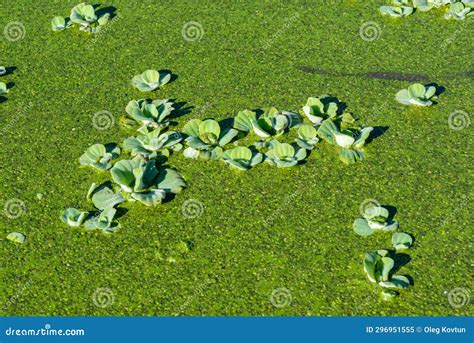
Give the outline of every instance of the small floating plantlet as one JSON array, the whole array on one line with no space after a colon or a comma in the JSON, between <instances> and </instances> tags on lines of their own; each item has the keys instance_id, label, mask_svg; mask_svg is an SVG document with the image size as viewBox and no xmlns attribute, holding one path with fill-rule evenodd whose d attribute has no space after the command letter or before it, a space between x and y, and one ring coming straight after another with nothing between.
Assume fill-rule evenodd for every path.
<instances>
[{"instance_id":1,"label":"small floating plantlet","mask_svg":"<svg viewBox=\"0 0 474 343\"><path fill-rule=\"evenodd\" d=\"M222 157L222 160L233 168L241 170L247 170L263 161L263 155L257 151L253 151L249 148L245 147L237 147L225 151Z\"/></svg>"},{"instance_id":2,"label":"small floating plantlet","mask_svg":"<svg viewBox=\"0 0 474 343\"><path fill-rule=\"evenodd\" d=\"M153 91L162 86L168 83L171 79L171 73L163 71L151 70L147 70L133 77L132 84L138 89L143 92L148 92Z\"/></svg>"},{"instance_id":3,"label":"small floating plantlet","mask_svg":"<svg viewBox=\"0 0 474 343\"><path fill-rule=\"evenodd\" d=\"M265 161L280 168L285 168L294 166L306 158L307 154L305 148L296 147L287 143L281 143L276 140L272 140L269 144L270 146L268 151L266 154L266 159Z\"/></svg>"},{"instance_id":4,"label":"small floating plantlet","mask_svg":"<svg viewBox=\"0 0 474 343\"><path fill-rule=\"evenodd\" d=\"M381 206L372 206L365 209L363 214L364 218L360 218L355 220L353 224L353 228L356 233L362 236L368 236L374 234L376 230L383 231L395 231L398 227L398 222L390 218L389 211L385 208Z\"/></svg>"},{"instance_id":5,"label":"small floating plantlet","mask_svg":"<svg viewBox=\"0 0 474 343\"><path fill-rule=\"evenodd\" d=\"M208 160L213 160L220 159L223 154L223 147L229 143L238 135L238 130L231 128L227 128L221 127L219 123L211 118L203 121L199 119L192 119L183 128L182 132L187 135L185 142L188 147L183 152L184 156L188 158L197 158L199 157Z\"/></svg>"},{"instance_id":6,"label":"small floating plantlet","mask_svg":"<svg viewBox=\"0 0 474 343\"><path fill-rule=\"evenodd\" d=\"M436 87L432 85L426 85L426 86L416 83L405 89L400 90L396 95L396 100L402 104L407 105L426 106L430 106L433 104L432 100L436 98Z\"/></svg>"}]
</instances>

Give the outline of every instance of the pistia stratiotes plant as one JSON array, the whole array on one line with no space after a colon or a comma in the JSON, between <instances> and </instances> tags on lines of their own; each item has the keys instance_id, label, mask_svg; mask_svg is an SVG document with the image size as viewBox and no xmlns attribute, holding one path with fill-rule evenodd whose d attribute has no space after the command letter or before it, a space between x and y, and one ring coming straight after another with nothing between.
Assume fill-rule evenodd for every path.
<instances>
[{"instance_id":1,"label":"pistia stratiotes plant","mask_svg":"<svg viewBox=\"0 0 474 343\"><path fill-rule=\"evenodd\" d=\"M119 224L114 225L113 221L117 211L114 207L108 207L103 210L87 219L84 223L84 227L89 230L100 230L104 232L109 233L116 231L119 226Z\"/></svg>"},{"instance_id":2,"label":"pistia stratiotes plant","mask_svg":"<svg viewBox=\"0 0 474 343\"><path fill-rule=\"evenodd\" d=\"M105 13L99 17L95 10L94 6L84 3L80 3L71 9L70 18L65 18L61 16L56 16L52 19L51 24L53 31L63 31L70 27L74 24L78 24L81 31L92 33L96 33L100 31L104 25L108 22L110 17L110 13Z\"/></svg>"},{"instance_id":3,"label":"pistia stratiotes plant","mask_svg":"<svg viewBox=\"0 0 474 343\"><path fill-rule=\"evenodd\" d=\"M10 232L12 233L8 234L6 238L10 241L15 243L19 243L21 244L25 242L26 238L26 237L23 233L17 232Z\"/></svg>"},{"instance_id":4,"label":"pistia stratiotes plant","mask_svg":"<svg viewBox=\"0 0 474 343\"><path fill-rule=\"evenodd\" d=\"M183 139L181 134L176 132L170 131L163 133L162 134L159 128L149 131L145 126L137 130L142 134L135 137L130 137L124 140L123 145L123 149L131 152L131 156L141 155L146 158L153 159L162 156L168 157L170 155L170 151L180 151L182 148L182 144L178 143Z\"/></svg>"},{"instance_id":5,"label":"pistia stratiotes plant","mask_svg":"<svg viewBox=\"0 0 474 343\"><path fill-rule=\"evenodd\" d=\"M235 147L237 148L230 149L225 151L222 157L222 160L233 168L241 170L247 170L263 161L263 155L257 151L253 151L249 148L245 147Z\"/></svg>"},{"instance_id":6,"label":"pistia stratiotes plant","mask_svg":"<svg viewBox=\"0 0 474 343\"><path fill-rule=\"evenodd\" d=\"M188 146L183 152L184 156L188 158L196 158L200 157L204 159L208 159L215 160L221 158L223 154L223 147L229 143L238 135L238 131L232 128L222 128L218 122L212 119L207 119L203 121L199 119L192 119L183 127L182 132L187 135L185 141Z\"/></svg>"},{"instance_id":7,"label":"pistia stratiotes plant","mask_svg":"<svg viewBox=\"0 0 474 343\"><path fill-rule=\"evenodd\" d=\"M315 146L319 140L318 136L317 135L317 131L313 126L309 125L303 125L299 127L298 132L298 138L295 139L296 143L302 148L306 149L307 150L312 150Z\"/></svg>"},{"instance_id":8,"label":"pistia stratiotes plant","mask_svg":"<svg viewBox=\"0 0 474 343\"><path fill-rule=\"evenodd\" d=\"M265 161L280 168L291 167L297 164L306 158L307 154L304 148L295 147L287 143L281 143L276 140L272 140L269 144L269 149L266 153L266 159Z\"/></svg>"},{"instance_id":9,"label":"pistia stratiotes plant","mask_svg":"<svg viewBox=\"0 0 474 343\"><path fill-rule=\"evenodd\" d=\"M474 4L473 0L468 2L463 2L451 3L448 11L445 15L445 18L448 19L464 20L466 18L465 17L474 15L473 6L474 8Z\"/></svg>"},{"instance_id":10,"label":"pistia stratiotes plant","mask_svg":"<svg viewBox=\"0 0 474 343\"><path fill-rule=\"evenodd\" d=\"M398 227L398 222L390 218L389 211L385 207L379 206L370 206L364 210L363 218L356 219L353 224L353 228L356 233L362 236L368 236L373 234L376 230L385 231L395 231Z\"/></svg>"},{"instance_id":11,"label":"pistia stratiotes plant","mask_svg":"<svg viewBox=\"0 0 474 343\"><path fill-rule=\"evenodd\" d=\"M52 30L55 31L61 31L65 30L73 25L70 20L69 18L65 18L61 16L57 16L53 18L51 22Z\"/></svg>"},{"instance_id":12,"label":"pistia stratiotes plant","mask_svg":"<svg viewBox=\"0 0 474 343\"><path fill-rule=\"evenodd\" d=\"M412 14L413 12L413 8L408 6L399 6L401 7L393 6L381 6L379 9L381 13L385 15L389 15L393 17L405 17Z\"/></svg>"},{"instance_id":13,"label":"pistia stratiotes plant","mask_svg":"<svg viewBox=\"0 0 474 343\"><path fill-rule=\"evenodd\" d=\"M3 95L8 93L8 89L6 84L2 82L0 82L0 95Z\"/></svg>"},{"instance_id":14,"label":"pistia stratiotes plant","mask_svg":"<svg viewBox=\"0 0 474 343\"><path fill-rule=\"evenodd\" d=\"M111 162L112 160L117 158L120 154L120 148L114 144L110 144L106 146L102 144L94 144L86 150L86 152L81 156L79 160L81 165L88 165L93 167L97 169L104 170L110 169L112 165Z\"/></svg>"},{"instance_id":15,"label":"pistia stratiotes plant","mask_svg":"<svg viewBox=\"0 0 474 343\"><path fill-rule=\"evenodd\" d=\"M321 124L325 119L330 119L334 120L343 113L344 105L335 97L331 95L326 94L318 97L309 97L305 105L302 110L304 114L313 124L317 126Z\"/></svg>"},{"instance_id":16,"label":"pistia stratiotes plant","mask_svg":"<svg viewBox=\"0 0 474 343\"><path fill-rule=\"evenodd\" d=\"M111 170L112 179L121 187L123 196L129 200L136 200L147 206L153 206L162 202L169 193L177 194L185 187L185 181L175 170L169 169L164 169L158 170L156 167L156 161L152 160L146 161L139 155L132 160L122 160L116 163Z\"/></svg>"},{"instance_id":17,"label":"pistia stratiotes plant","mask_svg":"<svg viewBox=\"0 0 474 343\"><path fill-rule=\"evenodd\" d=\"M329 143L337 145L342 148L339 153L339 159L346 164L351 164L363 160L364 156L363 148L373 129L372 127L367 127L360 130L353 128L347 129L340 131L331 119L327 119L318 127L318 135Z\"/></svg>"},{"instance_id":18,"label":"pistia stratiotes plant","mask_svg":"<svg viewBox=\"0 0 474 343\"><path fill-rule=\"evenodd\" d=\"M234 128L240 131L247 133L253 130L254 133L260 137L267 138L282 135L287 129L301 125L302 121L301 117L296 113L285 111L280 112L274 107L270 107L258 111L258 116L255 111L245 110L238 113L234 120Z\"/></svg>"},{"instance_id":19,"label":"pistia stratiotes plant","mask_svg":"<svg viewBox=\"0 0 474 343\"><path fill-rule=\"evenodd\" d=\"M104 210L108 208L112 208L121 203L125 202L127 200L121 196L120 191L115 192L111 189L105 185L98 187L93 183L88 191L87 198L91 200L96 208L100 210Z\"/></svg>"},{"instance_id":20,"label":"pistia stratiotes plant","mask_svg":"<svg viewBox=\"0 0 474 343\"><path fill-rule=\"evenodd\" d=\"M367 253L364 259L364 269L369 280L374 283L377 283L381 286L387 288L397 288L402 289L406 288L410 285L410 281L406 276L398 275L393 275L393 270L395 266L395 262L388 250L378 250L373 252Z\"/></svg>"},{"instance_id":21,"label":"pistia stratiotes plant","mask_svg":"<svg viewBox=\"0 0 474 343\"><path fill-rule=\"evenodd\" d=\"M406 89L401 89L396 95L396 100L402 104L407 105L427 106L431 106L433 102L431 100L436 98L436 87L432 85L425 86L419 83L415 83Z\"/></svg>"},{"instance_id":22,"label":"pistia stratiotes plant","mask_svg":"<svg viewBox=\"0 0 474 343\"><path fill-rule=\"evenodd\" d=\"M154 90L168 83L171 79L171 73L164 71L151 70L147 70L141 74L139 74L133 77L132 82L140 91L145 92L149 92Z\"/></svg>"},{"instance_id":23,"label":"pistia stratiotes plant","mask_svg":"<svg viewBox=\"0 0 474 343\"><path fill-rule=\"evenodd\" d=\"M0 95L3 95L8 93L8 89L6 84L2 82L0 82ZM0 67L0 76L6 74L7 71L5 67L1 66Z\"/></svg>"},{"instance_id":24,"label":"pistia stratiotes plant","mask_svg":"<svg viewBox=\"0 0 474 343\"><path fill-rule=\"evenodd\" d=\"M143 127L148 127L152 128L165 127L169 125L171 116L174 110L174 103L166 99L159 99L155 100L147 99L142 99L130 101L126 107L126 112L132 119Z\"/></svg>"},{"instance_id":25,"label":"pistia stratiotes plant","mask_svg":"<svg viewBox=\"0 0 474 343\"><path fill-rule=\"evenodd\" d=\"M407 249L411 247L413 243L413 239L412 236L406 233L402 232L397 232L392 235L392 244L394 248L398 251Z\"/></svg>"},{"instance_id":26,"label":"pistia stratiotes plant","mask_svg":"<svg viewBox=\"0 0 474 343\"><path fill-rule=\"evenodd\" d=\"M62 217L63 222L72 227L77 227L81 226L84 222L88 215L88 211L81 211L75 208L68 208L63 212Z\"/></svg>"},{"instance_id":27,"label":"pistia stratiotes plant","mask_svg":"<svg viewBox=\"0 0 474 343\"><path fill-rule=\"evenodd\" d=\"M380 12L383 14L387 14L396 17L403 17L412 14L416 8L417 11L425 12L434 8L438 8L443 6L448 7L448 12L443 16L447 19L454 19L461 20L473 13L471 9L474 7L474 0L393 0L392 2L394 6L384 6L380 7Z\"/></svg>"}]
</instances>

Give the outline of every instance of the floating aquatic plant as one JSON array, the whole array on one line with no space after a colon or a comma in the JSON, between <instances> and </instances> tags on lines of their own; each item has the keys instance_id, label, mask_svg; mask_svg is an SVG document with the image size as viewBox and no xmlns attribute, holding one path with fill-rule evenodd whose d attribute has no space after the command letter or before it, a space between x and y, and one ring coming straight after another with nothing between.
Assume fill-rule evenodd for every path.
<instances>
[{"instance_id":1,"label":"floating aquatic plant","mask_svg":"<svg viewBox=\"0 0 474 343\"><path fill-rule=\"evenodd\" d=\"M8 93L8 89L6 84L2 82L0 82L0 95L6 94Z\"/></svg>"},{"instance_id":2,"label":"floating aquatic plant","mask_svg":"<svg viewBox=\"0 0 474 343\"><path fill-rule=\"evenodd\" d=\"M339 153L340 160L346 164L351 164L364 159L364 155L363 148L373 129L372 127L367 127L360 130L353 128L351 128L340 131L331 119L327 119L322 123L318 129L318 135L329 143L337 145L342 148Z\"/></svg>"},{"instance_id":3,"label":"floating aquatic plant","mask_svg":"<svg viewBox=\"0 0 474 343\"><path fill-rule=\"evenodd\" d=\"M65 18L61 16L57 16L53 18L51 22L52 30L55 31L61 31L65 30L73 25L70 20L69 18Z\"/></svg>"},{"instance_id":4,"label":"floating aquatic plant","mask_svg":"<svg viewBox=\"0 0 474 343\"><path fill-rule=\"evenodd\" d=\"M398 251L399 250L403 250L407 249L411 247L413 243L413 239L412 236L406 233L402 232L397 232L399 233L394 233L392 236L392 244L394 248Z\"/></svg>"},{"instance_id":5,"label":"floating aquatic plant","mask_svg":"<svg viewBox=\"0 0 474 343\"><path fill-rule=\"evenodd\" d=\"M266 154L266 159L265 161L280 168L291 167L297 164L301 161L306 158L307 154L304 148L295 147L287 143L281 143L276 140L272 140L269 144L269 149Z\"/></svg>"},{"instance_id":6,"label":"floating aquatic plant","mask_svg":"<svg viewBox=\"0 0 474 343\"><path fill-rule=\"evenodd\" d=\"M406 105L429 106L433 105L432 99L436 99L436 87L432 85L427 85L425 86L416 82L415 84L409 86L408 89L403 89L399 91L396 95L396 100L402 104Z\"/></svg>"},{"instance_id":7,"label":"floating aquatic plant","mask_svg":"<svg viewBox=\"0 0 474 343\"><path fill-rule=\"evenodd\" d=\"M183 128L182 132L187 135L185 141L188 146L183 152L184 156L188 158L196 158L200 157L204 159L209 159L213 160L221 158L223 153L223 147L229 143L238 135L238 131L232 128L222 128L218 122L212 119L208 119L203 121L199 119L192 119Z\"/></svg>"},{"instance_id":8,"label":"floating aquatic plant","mask_svg":"<svg viewBox=\"0 0 474 343\"><path fill-rule=\"evenodd\" d=\"M122 160L117 162L111 170L111 174L113 181L117 183L122 189L124 197L130 200L136 200L147 206L153 206L162 202L168 194L175 193L179 193L185 186L185 181L175 170L169 169L164 169L158 170L156 167L156 161L152 160L146 161L140 155L131 160Z\"/></svg>"},{"instance_id":9,"label":"floating aquatic plant","mask_svg":"<svg viewBox=\"0 0 474 343\"><path fill-rule=\"evenodd\" d=\"M164 71L148 70L140 74L133 77L132 82L140 91L145 92L149 92L154 90L168 83L171 79L171 73Z\"/></svg>"},{"instance_id":10,"label":"floating aquatic plant","mask_svg":"<svg viewBox=\"0 0 474 343\"><path fill-rule=\"evenodd\" d=\"M451 3L448 11L445 15L446 20L447 19L452 19L461 20L465 19L465 17L469 16L474 15L474 11L472 9L474 6L474 2L470 1L472 2L463 2Z\"/></svg>"},{"instance_id":11,"label":"floating aquatic plant","mask_svg":"<svg viewBox=\"0 0 474 343\"><path fill-rule=\"evenodd\" d=\"M9 240L13 242L23 244L26 238L26 237L23 233L17 232L12 232L6 236L7 240Z\"/></svg>"},{"instance_id":12,"label":"floating aquatic plant","mask_svg":"<svg viewBox=\"0 0 474 343\"><path fill-rule=\"evenodd\" d=\"M63 31L75 24L79 25L79 30L91 33L96 33L100 31L105 24L109 21L110 17L110 13L106 13L100 16L96 13L94 6L84 3L80 3L71 9L70 18L65 18L61 16L56 16L52 19L51 24L53 31Z\"/></svg>"},{"instance_id":13,"label":"floating aquatic plant","mask_svg":"<svg viewBox=\"0 0 474 343\"><path fill-rule=\"evenodd\" d=\"M406 276L398 275L392 275L395 265L395 261L390 255L389 251L385 250L378 250L373 252L367 253L364 259L364 270L366 273L369 280L374 283L377 283L381 286L387 288L406 288L410 285L410 281Z\"/></svg>"},{"instance_id":14,"label":"floating aquatic plant","mask_svg":"<svg viewBox=\"0 0 474 343\"><path fill-rule=\"evenodd\" d=\"M166 99L158 99L156 100L144 99L130 101L126 107L127 114L136 122L145 127L156 128L161 127L165 127L169 125L171 116L174 110L174 103Z\"/></svg>"},{"instance_id":15,"label":"floating aquatic plant","mask_svg":"<svg viewBox=\"0 0 474 343\"><path fill-rule=\"evenodd\" d=\"M389 15L393 17L405 17L412 14L413 12L413 8L408 6L399 6L401 7L393 6L381 6L379 9L382 14Z\"/></svg>"},{"instance_id":16,"label":"floating aquatic plant","mask_svg":"<svg viewBox=\"0 0 474 343\"><path fill-rule=\"evenodd\" d=\"M463 20L465 17L473 14L472 8L474 8L474 0L392 0L393 6L381 6L379 9L382 14L397 17L404 17L409 15L416 11L424 12L429 11L434 8L447 7L448 9L444 16L447 19L452 19Z\"/></svg>"},{"instance_id":17,"label":"floating aquatic plant","mask_svg":"<svg viewBox=\"0 0 474 343\"><path fill-rule=\"evenodd\" d=\"M235 147L237 148L230 149L225 151L221 159L232 167L241 170L247 170L263 161L263 155L257 151L253 151L246 147Z\"/></svg>"},{"instance_id":18,"label":"floating aquatic plant","mask_svg":"<svg viewBox=\"0 0 474 343\"><path fill-rule=\"evenodd\" d=\"M75 208L67 208L63 213L61 219L62 217L63 222L70 226L75 227L81 226L85 220L88 214L89 213L85 211L81 211Z\"/></svg>"},{"instance_id":19,"label":"floating aquatic plant","mask_svg":"<svg viewBox=\"0 0 474 343\"><path fill-rule=\"evenodd\" d=\"M298 132L298 138L295 139L296 143L302 148L306 149L307 150L312 150L315 146L319 140L317 133L317 131L313 126L309 125L303 125L299 127Z\"/></svg>"},{"instance_id":20,"label":"floating aquatic plant","mask_svg":"<svg viewBox=\"0 0 474 343\"><path fill-rule=\"evenodd\" d=\"M363 218L356 219L353 224L353 228L356 233L362 236L368 236L373 234L376 230L385 231L395 231L398 227L398 222L390 218L389 211L385 207L379 206L372 206L365 209L363 214Z\"/></svg>"},{"instance_id":21,"label":"floating aquatic plant","mask_svg":"<svg viewBox=\"0 0 474 343\"><path fill-rule=\"evenodd\" d=\"M182 135L176 132L170 131L163 133L162 134L159 128L150 131L145 126L138 130L142 134L135 137L128 137L123 143L123 149L131 152L132 157L139 154L149 159L154 159L161 155L168 157L171 151L178 151L182 149L182 144L178 143L182 141Z\"/></svg>"},{"instance_id":22,"label":"floating aquatic plant","mask_svg":"<svg viewBox=\"0 0 474 343\"><path fill-rule=\"evenodd\" d=\"M84 222L84 227L89 230L100 230L104 232L109 233L116 231L119 226L118 224L113 225L113 221L117 211L114 207L108 207L103 210L89 218Z\"/></svg>"},{"instance_id":23,"label":"floating aquatic plant","mask_svg":"<svg viewBox=\"0 0 474 343\"><path fill-rule=\"evenodd\" d=\"M303 112L308 119L315 125L320 125L322 121L329 118L334 120L338 115L342 114L343 106L336 97L329 95L323 95L319 97L310 97L303 108Z\"/></svg>"},{"instance_id":24,"label":"floating aquatic plant","mask_svg":"<svg viewBox=\"0 0 474 343\"><path fill-rule=\"evenodd\" d=\"M99 17L98 16L93 6L82 3L76 6L71 10L70 19L72 23L75 23L80 25L79 29L88 32L93 33L97 33L108 21L111 13L106 13Z\"/></svg>"},{"instance_id":25,"label":"floating aquatic plant","mask_svg":"<svg viewBox=\"0 0 474 343\"><path fill-rule=\"evenodd\" d=\"M247 133L253 130L254 133L260 137L265 138L282 135L287 129L301 125L302 121L301 117L296 113L285 111L280 111L274 107L269 107L257 112L248 110L240 111L234 119L234 128L240 131Z\"/></svg>"},{"instance_id":26,"label":"floating aquatic plant","mask_svg":"<svg viewBox=\"0 0 474 343\"><path fill-rule=\"evenodd\" d=\"M90 147L87 150L79 159L81 165L88 165L98 169L103 170L110 169L112 165L110 160L116 159L120 154L120 148L113 144L106 146L102 144L95 144Z\"/></svg>"}]
</instances>

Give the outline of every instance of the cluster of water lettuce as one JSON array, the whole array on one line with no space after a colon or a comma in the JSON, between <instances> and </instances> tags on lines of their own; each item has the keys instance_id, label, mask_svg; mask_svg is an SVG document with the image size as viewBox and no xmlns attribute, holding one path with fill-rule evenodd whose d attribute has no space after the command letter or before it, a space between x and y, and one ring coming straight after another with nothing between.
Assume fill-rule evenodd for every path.
<instances>
[{"instance_id":1,"label":"cluster of water lettuce","mask_svg":"<svg viewBox=\"0 0 474 343\"><path fill-rule=\"evenodd\" d=\"M100 185L93 183L89 189L87 196L96 209L92 211L85 211L70 207L63 212L62 219L67 225L74 227L83 226L87 229L97 229L106 232L114 232L119 226L114 220L116 216L118 205L127 201L139 202L147 206L154 206L160 203L173 194L179 193L185 186L185 182L178 172L164 165L172 150L181 150L182 136L172 131L165 131L174 108L172 103L166 100L132 100L125 109L132 119L125 122L127 126L134 126L138 135L126 138L122 145L123 150L116 144L95 144L88 148L79 159L80 164L110 173L111 180ZM144 84L148 85L146 89L152 90L168 82L169 78L160 81L160 72L149 71L137 76L131 82L142 91ZM116 161L123 151L130 152L130 157Z\"/></svg>"},{"instance_id":2,"label":"cluster of water lettuce","mask_svg":"<svg viewBox=\"0 0 474 343\"><path fill-rule=\"evenodd\" d=\"M99 15L96 11L95 7L91 5L87 5L86 3L80 3L71 9L70 16L65 18L61 16L57 16L53 18L51 23L53 31L62 31L67 29L75 24L79 25L79 30L91 33L95 33L99 32L104 25L108 22L110 17L110 13L106 13Z\"/></svg>"},{"instance_id":3,"label":"cluster of water lettuce","mask_svg":"<svg viewBox=\"0 0 474 343\"><path fill-rule=\"evenodd\" d=\"M220 123L213 119L191 119L179 133L169 129L173 119L178 116L178 105L167 99L155 100L147 99L131 100L126 107L127 116L121 119L121 123L124 127L133 129L134 134L123 141L121 148L116 144L95 144L88 148L79 159L80 164L104 171L110 171L111 181L98 186L94 182L88 192L87 197L93 204L96 210L84 211L73 208L66 209L61 217L63 221L73 227L84 226L88 229L98 229L108 233L113 231L119 226L114 221L118 205L127 201L137 201L147 206L154 206L161 203L168 195L179 193L185 186L185 182L178 172L165 166L172 153L182 150L185 157L209 160L221 160L236 169L247 170L264 161L279 167L291 167L304 160L320 139L339 147L339 157L345 163L349 164L363 159L363 147L373 127L361 128L351 113L344 112L345 106L334 97L327 95L315 98L309 98L302 111L311 124L305 124L304 119L299 113L280 111L273 107L255 111L245 110L238 113L231 126ZM171 73L148 70L132 78L132 84L141 91L153 91L169 82L171 78ZM250 146L235 146L236 142L252 132L259 139ZM290 143L280 142L277 138L288 133L291 128L297 128L297 138ZM127 153L131 157L115 162L123 152ZM233 141L234 147L227 148Z\"/></svg>"},{"instance_id":4,"label":"cluster of water lettuce","mask_svg":"<svg viewBox=\"0 0 474 343\"><path fill-rule=\"evenodd\" d=\"M474 14L474 0L392 0L393 6L381 6L379 10L382 14L394 17L404 17L412 14L416 10L424 12L436 8L446 7L447 11L444 16L447 19L451 19L462 20L466 17Z\"/></svg>"},{"instance_id":5,"label":"cluster of water lettuce","mask_svg":"<svg viewBox=\"0 0 474 343\"><path fill-rule=\"evenodd\" d=\"M186 137L184 141L186 148L183 152L184 156L190 158L202 158L208 160L220 160L237 169L246 170L263 161L281 168L294 166L303 161L321 139L339 148L339 157L344 163L349 164L362 160L364 156L363 147L373 128L371 127L361 128L352 114L343 111L345 106L334 97L329 95L309 98L301 113L309 120L310 124L305 124L302 116L296 112L281 111L274 107L265 108L256 110L244 110L239 112L233 120L232 127L225 126L212 119L201 120L197 119L190 120L184 127L182 132ZM226 151L225 146L231 142L235 143L251 133L259 139L248 147L239 146ZM278 138L288 133L293 128L297 129L297 137L292 143L281 142Z\"/></svg>"},{"instance_id":6,"label":"cluster of water lettuce","mask_svg":"<svg viewBox=\"0 0 474 343\"><path fill-rule=\"evenodd\" d=\"M411 283L409 277L402 275L395 275L399 268L404 264L401 252L411 247L413 243L413 238L408 233L398 232L392 235L392 245L395 250L377 250L366 254L364 260L364 269L369 280L385 288L382 292L382 296L386 299L393 297L400 295L395 289L403 289L408 287ZM397 221L392 218L386 208L381 206L370 206L364 210L363 217L355 220L353 226L354 231L361 236L368 236L373 234L377 231L395 231L398 227Z\"/></svg>"}]
</instances>

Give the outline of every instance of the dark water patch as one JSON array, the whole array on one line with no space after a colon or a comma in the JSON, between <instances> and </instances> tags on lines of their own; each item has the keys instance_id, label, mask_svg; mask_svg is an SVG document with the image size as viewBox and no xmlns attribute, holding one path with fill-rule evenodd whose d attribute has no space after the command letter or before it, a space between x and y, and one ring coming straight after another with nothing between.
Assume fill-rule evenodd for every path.
<instances>
[{"instance_id":1,"label":"dark water patch","mask_svg":"<svg viewBox=\"0 0 474 343\"><path fill-rule=\"evenodd\" d=\"M307 66L299 66L298 69L306 73L322 75L334 77L363 77L379 79L391 80L404 81L417 82L429 80L429 78L427 75L419 74L412 74L397 72L380 72L358 73L348 73L334 72L311 67Z\"/></svg>"},{"instance_id":2,"label":"dark water patch","mask_svg":"<svg viewBox=\"0 0 474 343\"><path fill-rule=\"evenodd\" d=\"M361 74L357 74L357 76L364 76L370 78L382 79L389 80L407 81L414 82L425 81L429 79L429 77L425 75L421 74L409 74L398 72L371 72L369 73Z\"/></svg>"}]
</instances>

